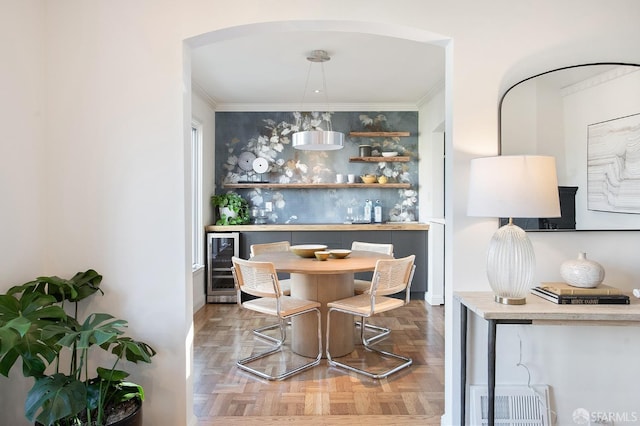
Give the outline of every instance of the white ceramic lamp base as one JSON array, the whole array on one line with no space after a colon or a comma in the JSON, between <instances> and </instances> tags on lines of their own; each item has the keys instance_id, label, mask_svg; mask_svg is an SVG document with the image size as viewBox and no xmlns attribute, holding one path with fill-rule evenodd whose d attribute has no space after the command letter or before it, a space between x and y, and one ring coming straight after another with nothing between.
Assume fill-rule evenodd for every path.
<instances>
[{"instance_id":1,"label":"white ceramic lamp base","mask_svg":"<svg viewBox=\"0 0 640 426\"><path fill-rule=\"evenodd\" d=\"M508 224L498 229L490 241L487 259L487 274L490 286L495 294L496 302L504 304L525 304L527 296L532 286L535 263L535 254L531 243L525 231L516 225Z\"/></svg>"}]
</instances>

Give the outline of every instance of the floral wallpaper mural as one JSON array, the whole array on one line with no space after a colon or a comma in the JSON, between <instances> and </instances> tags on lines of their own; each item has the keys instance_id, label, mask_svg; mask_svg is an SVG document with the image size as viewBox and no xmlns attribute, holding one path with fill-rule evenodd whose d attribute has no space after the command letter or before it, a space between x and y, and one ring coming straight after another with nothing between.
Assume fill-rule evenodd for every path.
<instances>
[{"instance_id":1,"label":"floral wallpaper mural","mask_svg":"<svg viewBox=\"0 0 640 426\"><path fill-rule=\"evenodd\" d=\"M417 207L418 163L418 112L346 112L324 113L276 112L216 112L216 139L215 166L216 194L235 191L250 203L253 223L339 223L363 220L365 200L380 201L383 207L383 222L416 221L418 216ZM343 149L332 151L305 151L294 149L291 144L291 135L297 131L313 129L321 124L330 118L333 130L344 132L346 136ZM372 188L347 187L329 188L310 188L300 185L295 188L271 188L265 184L255 188L227 188L226 184L248 183L303 184L336 183L338 173L342 175L345 183L349 174L355 175L355 183L361 183L360 176L367 174L386 177L388 183L408 183L411 187L398 189L379 184ZM380 156L380 162L350 162L350 157L359 157L359 145L371 145L373 156ZM400 132L410 132L409 137L350 137L348 132ZM411 158L408 162L387 162L380 153L392 151Z\"/></svg>"}]
</instances>

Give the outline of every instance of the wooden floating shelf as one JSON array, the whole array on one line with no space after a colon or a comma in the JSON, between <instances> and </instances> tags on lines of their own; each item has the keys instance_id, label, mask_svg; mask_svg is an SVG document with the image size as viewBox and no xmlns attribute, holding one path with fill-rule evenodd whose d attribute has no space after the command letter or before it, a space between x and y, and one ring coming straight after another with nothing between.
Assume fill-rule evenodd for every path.
<instances>
[{"instance_id":1,"label":"wooden floating shelf","mask_svg":"<svg viewBox=\"0 0 640 426\"><path fill-rule=\"evenodd\" d=\"M410 132L350 132L348 136L355 137L406 137L410 136Z\"/></svg>"},{"instance_id":2,"label":"wooden floating shelf","mask_svg":"<svg viewBox=\"0 0 640 426\"><path fill-rule=\"evenodd\" d=\"M349 160L351 162L409 162L411 158L408 156L400 156L390 157L376 156L374 157L350 157Z\"/></svg>"},{"instance_id":3,"label":"wooden floating shelf","mask_svg":"<svg viewBox=\"0 0 640 426\"><path fill-rule=\"evenodd\" d=\"M409 189L412 185L409 183L387 183L383 184L377 183L368 184L362 183L355 183L351 184L347 183L318 183L314 184L304 183L290 183L286 184L278 183L228 183L221 185L225 188L236 189L251 188L291 189L332 189L355 188L368 188L391 189Z\"/></svg>"}]
</instances>

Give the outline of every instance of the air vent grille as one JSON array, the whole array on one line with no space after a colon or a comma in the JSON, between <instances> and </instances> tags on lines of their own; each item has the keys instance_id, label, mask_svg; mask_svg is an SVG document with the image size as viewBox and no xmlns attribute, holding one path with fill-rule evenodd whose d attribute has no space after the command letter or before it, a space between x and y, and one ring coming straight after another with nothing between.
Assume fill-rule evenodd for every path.
<instances>
[{"instance_id":1,"label":"air vent grille","mask_svg":"<svg viewBox=\"0 0 640 426\"><path fill-rule=\"evenodd\" d=\"M495 424L503 426L549 426L549 410L548 385L535 385L530 388L526 386L496 386L495 407ZM471 393L471 406L470 419L472 425L484 426L488 424L488 396L487 387L472 385L470 389Z\"/></svg>"}]
</instances>

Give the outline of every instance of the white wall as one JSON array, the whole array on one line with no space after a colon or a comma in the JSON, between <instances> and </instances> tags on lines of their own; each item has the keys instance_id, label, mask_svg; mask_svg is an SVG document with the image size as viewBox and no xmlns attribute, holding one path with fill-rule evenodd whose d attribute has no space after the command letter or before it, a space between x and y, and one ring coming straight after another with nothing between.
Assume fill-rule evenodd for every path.
<instances>
[{"instance_id":1,"label":"white wall","mask_svg":"<svg viewBox=\"0 0 640 426\"><path fill-rule=\"evenodd\" d=\"M43 260L47 247L43 232L44 213L50 209L43 200L46 190L43 184L45 160L44 133L44 83L43 79L44 57L44 18L42 4L38 2L12 2L11 13L5 13L4 6L0 7L0 105L0 293L14 285L25 283L44 272ZM23 418L24 396L32 383L21 377L21 365L11 371L16 378L10 381L0 375L0 419L19 419Z\"/></svg>"},{"instance_id":2,"label":"white wall","mask_svg":"<svg viewBox=\"0 0 640 426\"><path fill-rule=\"evenodd\" d=\"M0 253L14 260L3 270L2 288L40 273L68 274L92 266L104 274L105 295L96 305L129 320L133 334L153 344L159 353L153 364L132 368L134 375L148 390L145 406L146 423L177 426L193 422L190 405L192 285L187 233L185 181L185 128L190 120L190 89L184 75L183 39L218 29L273 20L325 19L366 23L382 30L428 31L448 36L454 41L445 44L449 74L446 84L447 131L447 301L453 290L488 290L484 268L485 249L497 222L466 217L468 163L472 157L497 154L497 103L501 93L514 82L540 71L574 63L610 60L640 62L639 3L634 0L603 2L599 0L541 0L536 2L407 0L403 5L383 0L324 1L322 6L307 0L183 1L140 0L136 2L60 0L39 2L2 2L2 35L3 76L8 72L21 92L3 92L0 110L15 119L3 127L2 150L17 149L19 154L10 162L11 185L2 180L2 200L11 200L18 211L9 215L15 238L0 240ZM559 262L584 248L627 284L639 281L640 273L632 250L637 244L637 232L540 235L532 239L539 259L538 276L555 276ZM552 329L545 333L533 332L524 335L525 358L541 364L553 353L555 366L572 365L585 371L593 367L591 360L582 361L572 346L558 344L582 337L579 331ZM604 340L612 349L598 349L603 357L619 352L613 375L620 378L619 395L638 395L637 382L626 377L623 363L632 363L640 344L624 330L598 329L589 334L594 341ZM446 306L446 424L453 423L457 414L457 330L451 303ZM565 379L567 372L558 366L532 378L558 387L553 400L565 417L584 385ZM0 398L6 406L22 404L17 381L1 379ZM500 382L523 382L508 359L499 365ZM10 124L30 116L40 117L26 135L18 133ZM590 398L612 407L620 401L599 387ZM29 174L42 158L43 179ZM483 374L472 369L471 382L483 382ZM14 424L27 424L19 418L5 418ZM512 336L499 344L518 343ZM21 147L8 145L19 138Z\"/></svg>"},{"instance_id":3,"label":"white wall","mask_svg":"<svg viewBox=\"0 0 640 426\"><path fill-rule=\"evenodd\" d=\"M211 101L207 99L196 90L192 90L192 116L202 127L202 153L203 165L202 188L202 211L203 224L206 225L213 223L214 215L209 200L215 189L215 184L214 179L215 171L214 167L215 161L215 113L214 106ZM205 286L205 268L201 268L193 272L193 311L194 313L204 306L206 299L204 290ZM206 251L204 259L206 263Z\"/></svg>"}]
</instances>

